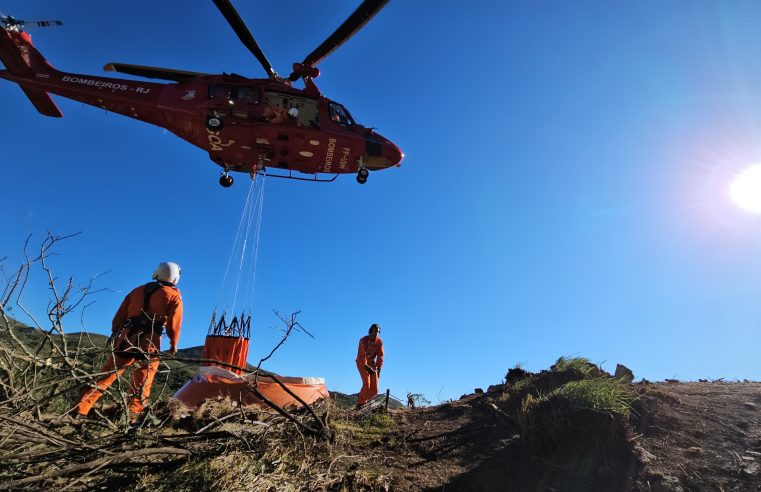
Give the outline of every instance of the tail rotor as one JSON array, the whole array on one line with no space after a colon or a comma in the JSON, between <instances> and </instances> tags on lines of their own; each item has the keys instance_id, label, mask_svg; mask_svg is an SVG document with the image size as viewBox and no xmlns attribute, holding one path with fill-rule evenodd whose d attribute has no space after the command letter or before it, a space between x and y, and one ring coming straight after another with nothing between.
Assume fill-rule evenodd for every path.
<instances>
[{"instance_id":1,"label":"tail rotor","mask_svg":"<svg viewBox=\"0 0 761 492\"><path fill-rule=\"evenodd\" d=\"M14 18L13 16L6 15L0 12L0 24L5 30L12 31L20 31L25 28L44 27L50 27L61 26L64 24L59 20L51 20L29 21Z\"/></svg>"}]
</instances>

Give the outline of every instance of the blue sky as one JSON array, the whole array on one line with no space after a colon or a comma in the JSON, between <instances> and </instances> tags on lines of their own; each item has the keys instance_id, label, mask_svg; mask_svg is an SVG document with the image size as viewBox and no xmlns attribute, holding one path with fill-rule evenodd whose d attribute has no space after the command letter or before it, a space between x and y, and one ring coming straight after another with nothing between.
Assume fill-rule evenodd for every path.
<instances>
[{"instance_id":1,"label":"blue sky","mask_svg":"<svg viewBox=\"0 0 761 492\"><path fill-rule=\"evenodd\" d=\"M300 320L316 339L296 334L267 367L284 374L324 376L330 389L356 393L360 385L353 362L357 341L374 321L381 324L388 357L380 386L399 396L413 390L437 402L498 382L518 362L531 371L545 368L562 355L584 355L611 371L620 361L646 379L761 378L761 218L739 210L728 199L729 183L738 171L761 160L761 4L754 1L597 1L476 2L392 1L367 27L323 62L317 84L325 95L346 105L357 120L395 141L407 154L401 167L373 174L363 187L349 174L328 185L269 179L265 187L255 289L251 363L267 354L280 337L272 309L285 313L301 310ZM160 128L57 97L64 119L39 116L17 87L0 80L3 227L0 248L7 272L20 260L24 238L31 231L36 245L47 231L83 234L62 244L53 265L59 277L80 280L108 271L97 284L115 291L101 293L83 315L86 329L105 334L122 296L149 277L157 261L180 262L186 314L180 346L202 345L213 307L228 304L232 295L223 278L249 186L243 175L230 190L217 185L218 170L205 153ZM37 48L60 70L99 75L105 62L117 61L215 73L226 71L261 78L264 73L210 2L57 2L6 0L0 10L24 19L61 18L64 27L31 32ZM355 2L237 2L236 6L275 68L283 73L315 47L359 4ZM44 315L45 285L38 279L24 297L36 314ZM79 316L71 316L67 330L80 330Z\"/></svg>"}]
</instances>

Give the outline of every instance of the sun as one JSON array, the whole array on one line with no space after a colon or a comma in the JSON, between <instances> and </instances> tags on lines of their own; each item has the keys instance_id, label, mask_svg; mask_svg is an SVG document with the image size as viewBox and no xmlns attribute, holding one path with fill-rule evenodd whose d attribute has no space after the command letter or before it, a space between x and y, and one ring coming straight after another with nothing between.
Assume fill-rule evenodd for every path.
<instances>
[{"instance_id":1,"label":"sun","mask_svg":"<svg viewBox=\"0 0 761 492\"><path fill-rule=\"evenodd\" d=\"M761 214L761 164L756 164L745 169L737 175L730 186L730 196L735 204L742 209L753 214Z\"/></svg>"}]
</instances>

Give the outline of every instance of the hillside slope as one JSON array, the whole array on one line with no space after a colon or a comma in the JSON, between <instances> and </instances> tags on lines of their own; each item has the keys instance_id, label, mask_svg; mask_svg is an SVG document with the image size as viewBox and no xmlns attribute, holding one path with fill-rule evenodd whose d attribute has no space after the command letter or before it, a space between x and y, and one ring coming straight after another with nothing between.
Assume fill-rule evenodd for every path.
<instances>
[{"instance_id":1,"label":"hillside slope","mask_svg":"<svg viewBox=\"0 0 761 492\"><path fill-rule=\"evenodd\" d=\"M32 398L18 392L31 383L29 369L34 366L64 380L72 369L67 365L51 366L44 351L32 366L27 355L9 352L5 334L0 333L4 356L0 380L15 384L16 396L0 395L0 490L29 488L83 490L104 487L110 490L278 490L615 491L761 490L761 382L632 383L611 376L583 358L561 359L549 369L534 374L515 367L506 374L505 382L441 405L417 409L351 409L343 396L319 403L310 411L292 408L286 415L259 408L241 409L228 400L210 402L193 411L168 398L175 387L197 372L197 366L181 363L162 375L167 389L152 410L154 416L133 429L117 415L106 412L85 423L70 421L54 398L70 400L76 385L48 397L46 379ZM75 333L66 337L67 343L81 346L81 353L97 356L106 338ZM39 345L36 332L14 327L15 336ZM200 355L199 347L186 352L189 359ZM16 357L15 366L4 363Z\"/></svg>"},{"instance_id":2,"label":"hillside slope","mask_svg":"<svg viewBox=\"0 0 761 492\"><path fill-rule=\"evenodd\" d=\"M624 491L628 490L647 491L761 490L761 383L646 383L631 385L631 391L639 396L629 421L606 426L588 416L578 419L555 407L546 414L561 421L566 428L553 434L536 427L523 436L514 414L500 412L503 393L497 391L465 396L459 401L416 411L401 412L395 416L408 439L403 446L385 448L384 462L393 463L389 468L394 490L504 491Z\"/></svg>"}]
</instances>

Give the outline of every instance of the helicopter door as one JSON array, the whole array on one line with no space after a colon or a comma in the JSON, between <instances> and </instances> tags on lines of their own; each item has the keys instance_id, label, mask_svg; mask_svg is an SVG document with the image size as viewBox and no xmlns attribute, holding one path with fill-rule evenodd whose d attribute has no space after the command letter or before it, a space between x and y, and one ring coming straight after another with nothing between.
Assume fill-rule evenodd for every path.
<instances>
[{"instance_id":1,"label":"helicopter door","mask_svg":"<svg viewBox=\"0 0 761 492\"><path fill-rule=\"evenodd\" d=\"M258 151L254 142L254 136L251 127L246 125L228 125L217 131L207 130L208 149L211 160L228 170L250 172L255 169L259 159Z\"/></svg>"},{"instance_id":2,"label":"helicopter door","mask_svg":"<svg viewBox=\"0 0 761 492\"><path fill-rule=\"evenodd\" d=\"M265 122L270 123L266 127L269 136L267 142L270 146L269 152L271 156L264 157L267 165L287 169L292 169L310 173L319 172L317 165L321 153L326 151L320 148L327 145L324 134L320 132L319 106L317 100L285 93L271 92L264 92L264 108L263 118Z\"/></svg>"},{"instance_id":3,"label":"helicopter door","mask_svg":"<svg viewBox=\"0 0 761 492\"><path fill-rule=\"evenodd\" d=\"M258 160L258 154L252 142L251 128L247 125L240 124L250 117L248 107L254 100L254 104L258 103L258 88L255 92L240 90L249 88L238 87L228 84L214 84L209 87L209 95L212 113L223 121L222 127L217 130L207 129L207 144L210 158L225 169L237 171L251 171Z\"/></svg>"},{"instance_id":4,"label":"helicopter door","mask_svg":"<svg viewBox=\"0 0 761 492\"><path fill-rule=\"evenodd\" d=\"M293 126L304 127L315 129L319 129L319 118L317 101L313 99L305 98L282 93L270 92L265 92L263 117L266 122L274 124L285 124Z\"/></svg>"},{"instance_id":5,"label":"helicopter door","mask_svg":"<svg viewBox=\"0 0 761 492\"><path fill-rule=\"evenodd\" d=\"M247 122L254 119L256 112L260 110L261 91L255 87L240 86L229 84L214 84L209 87L208 95L210 102L210 109L213 115L221 119L223 123L222 127L217 131L209 130L207 135L209 156L212 160L226 169L237 171L252 171L258 162L258 153L251 127Z\"/></svg>"}]
</instances>

